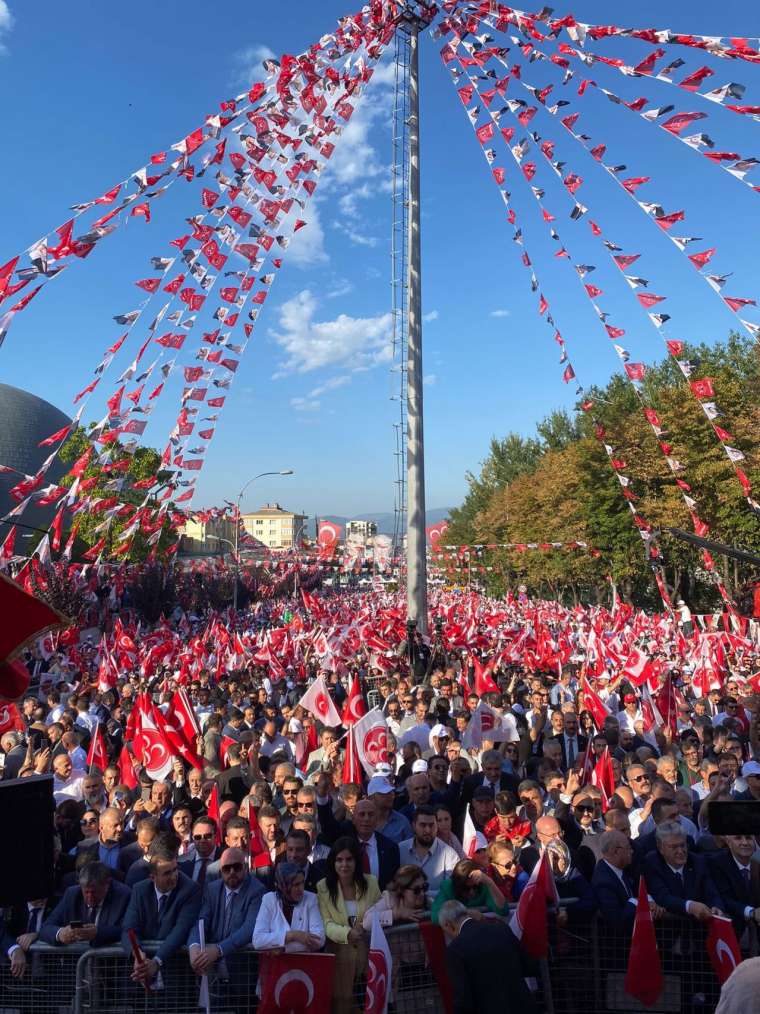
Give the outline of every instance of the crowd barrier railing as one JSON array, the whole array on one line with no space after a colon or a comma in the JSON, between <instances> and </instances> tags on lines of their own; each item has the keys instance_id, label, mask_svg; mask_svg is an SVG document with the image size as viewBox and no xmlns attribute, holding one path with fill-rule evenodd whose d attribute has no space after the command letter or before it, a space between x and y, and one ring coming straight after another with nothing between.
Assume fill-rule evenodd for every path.
<instances>
[{"instance_id":1,"label":"crowd barrier railing","mask_svg":"<svg viewBox=\"0 0 760 1014\"><path fill-rule=\"evenodd\" d=\"M525 966L539 1011L549 1014L565 1014L648 1011L652 1014L669 1014L695 1010L711 1014L717 1003L720 988L706 949L706 929L692 918L666 917L654 923L664 982L660 998L649 1008L625 992L624 985L631 935L612 931L599 916L582 921L557 921L552 914L549 921L549 958ZM119 946L91 949L82 944L57 947L34 943L28 954L26 974L18 980L11 977L7 961L0 970L0 1014L184 1014L199 1010L200 978L193 973L185 949L166 962L162 972L163 988L149 993L131 980L132 960ZM417 924L400 924L385 930L393 962L391 1003L394 1014L445 1014L441 992L431 969L422 936ZM258 953L246 948L215 968L208 978L208 1010L213 1014L247 1014L254 1008L258 977ZM365 978L357 978L352 999L357 1012L364 1009ZM759 954L757 933L742 938L744 958ZM143 949L151 955L159 945L146 943Z\"/></svg>"}]
</instances>

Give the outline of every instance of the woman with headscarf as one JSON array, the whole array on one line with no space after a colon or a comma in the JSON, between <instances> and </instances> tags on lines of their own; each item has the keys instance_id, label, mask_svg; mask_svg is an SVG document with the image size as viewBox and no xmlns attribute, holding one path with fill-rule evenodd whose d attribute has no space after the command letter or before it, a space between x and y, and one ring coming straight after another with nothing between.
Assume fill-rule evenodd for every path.
<instances>
[{"instance_id":1,"label":"woman with headscarf","mask_svg":"<svg viewBox=\"0 0 760 1014\"><path fill-rule=\"evenodd\" d=\"M380 900L381 894L376 877L362 870L362 857L356 838L343 836L335 842L326 861L326 877L317 884L317 897L327 939L327 949L336 955L332 1008L334 1014L345 1014L363 1007L363 996L360 1000L354 995L356 978L366 973L368 956L367 943L362 923L366 910Z\"/></svg>"},{"instance_id":2,"label":"woman with headscarf","mask_svg":"<svg viewBox=\"0 0 760 1014\"><path fill-rule=\"evenodd\" d=\"M304 876L302 870L293 863L282 862L275 865L275 890L264 894L254 928L252 940L253 947L257 950L283 949L288 952L321 950L325 941L325 932L316 895L304 890Z\"/></svg>"}]
</instances>

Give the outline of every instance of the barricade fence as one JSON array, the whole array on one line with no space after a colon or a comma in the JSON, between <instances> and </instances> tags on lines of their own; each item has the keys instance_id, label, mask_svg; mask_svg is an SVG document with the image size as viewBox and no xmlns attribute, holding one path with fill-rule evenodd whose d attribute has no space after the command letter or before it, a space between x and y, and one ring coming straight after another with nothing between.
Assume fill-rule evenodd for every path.
<instances>
[{"instance_id":1,"label":"barricade fence","mask_svg":"<svg viewBox=\"0 0 760 1014\"><path fill-rule=\"evenodd\" d=\"M576 922L551 914L549 922L549 954L546 960L526 964L526 973L539 1010L552 1014L568 1014L645 1011L660 1014L697 1010L710 1014L717 1003L720 987L708 957L705 927L690 918L665 917L655 923L664 982L662 993L653 1006L646 1007L625 992L624 985L631 935L614 932L598 917ZM206 1008L199 1004L201 979L192 971L185 948L163 964L161 989L147 992L131 979L132 959L118 946L89 950L84 944L55 947L34 943L28 954L24 977L13 979L6 961L0 969L0 1014L184 1014ZM429 964L423 938L416 924L403 924L385 930L393 961L391 1009L395 1014L445 1014L441 992ZM208 1010L214 1014L247 1014L254 1009L257 990L259 954L247 948L218 965L208 977ZM364 1010L365 978L359 974L354 983L352 1004L357 1013ZM743 957L758 955L757 934L742 938ZM152 956L159 944L145 943L144 952Z\"/></svg>"}]
</instances>

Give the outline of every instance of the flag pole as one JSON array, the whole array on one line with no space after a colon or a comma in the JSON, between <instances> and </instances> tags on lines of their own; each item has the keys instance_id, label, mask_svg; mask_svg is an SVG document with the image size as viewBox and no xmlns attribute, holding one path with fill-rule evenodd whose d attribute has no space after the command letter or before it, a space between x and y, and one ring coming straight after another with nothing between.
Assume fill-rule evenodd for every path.
<instances>
[{"instance_id":1,"label":"flag pole","mask_svg":"<svg viewBox=\"0 0 760 1014\"><path fill-rule=\"evenodd\" d=\"M427 566L425 548L425 486L424 463L421 263L419 115L419 34L426 22L408 9L404 14L399 30L409 33L410 52L408 86L408 139L409 161L407 236L407 313L408 325L407 360L407 615L421 634L427 634L428 624L427 589Z\"/></svg>"}]
</instances>

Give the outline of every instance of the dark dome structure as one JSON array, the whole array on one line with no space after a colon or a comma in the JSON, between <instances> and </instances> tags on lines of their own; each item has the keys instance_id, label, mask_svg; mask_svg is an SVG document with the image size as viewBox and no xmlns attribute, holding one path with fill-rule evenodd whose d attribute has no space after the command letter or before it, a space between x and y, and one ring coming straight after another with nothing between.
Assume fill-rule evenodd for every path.
<instances>
[{"instance_id":1,"label":"dark dome structure","mask_svg":"<svg viewBox=\"0 0 760 1014\"><path fill-rule=\"evenodd\" d=\"M0 465L8 466L26 475L34 475L53 449L39 446L40 442L72 421L64 413L46 401L26 391L0 383ZM51 524L55 508L30 505L17 520L27 526L45 529ZM4 516L18 504L10 495L9 491L22 478L14 473L0 473L0 517ZM68 468L56 459L48 471L44 485L56 483ZM0 543L8 532L8 524L0 524ZM16 551L23 551L20 536L25 529L20 528L17 536Z\"/></svg>"}]
</instances>

